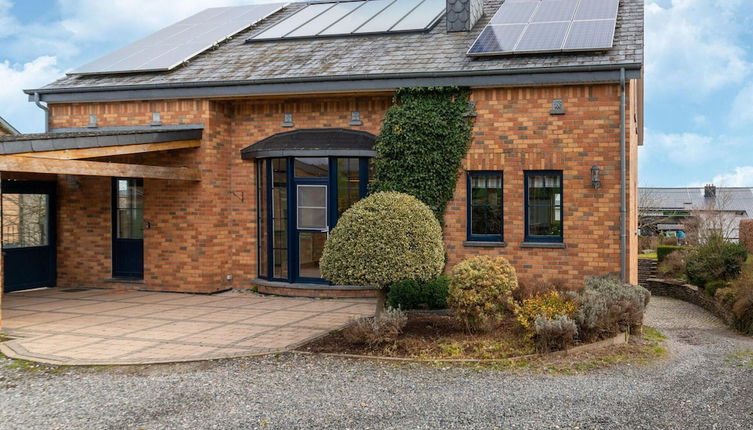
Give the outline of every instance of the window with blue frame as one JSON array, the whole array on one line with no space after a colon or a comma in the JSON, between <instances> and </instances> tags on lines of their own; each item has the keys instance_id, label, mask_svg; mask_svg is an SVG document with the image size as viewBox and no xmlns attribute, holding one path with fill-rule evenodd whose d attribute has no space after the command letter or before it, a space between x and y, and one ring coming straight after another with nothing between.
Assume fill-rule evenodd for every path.
<instances>
[{"instance_id":1,"label":"window with blue frame","mask_svg":"<svg viewBox=\"0 0 753 430\"><path fill-rule=\"evenodd\" d=\"M563 184L562 171L525 171L525 207L526 211L525 236L526 242L563 242Z\"/></svg>"},{"instance_id":2,"label":"window with blue frame","mask_svg":"<svg viewBox=\"0 0 753 430\"><path fill-rule=\"evenodd\" d=\"M503 242L503 173L499 171L469 171L467 180L468 188L467 193L468 197L467 218L467 237L469 241L476 241Z\"/></svg>"}]
</instances>

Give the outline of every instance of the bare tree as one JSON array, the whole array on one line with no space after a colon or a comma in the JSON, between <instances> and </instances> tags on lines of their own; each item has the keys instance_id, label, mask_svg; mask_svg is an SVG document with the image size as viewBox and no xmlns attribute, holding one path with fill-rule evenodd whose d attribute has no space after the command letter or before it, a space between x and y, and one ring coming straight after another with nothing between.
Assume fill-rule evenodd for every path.
<instances>
[{"instance_id":1,"label":"bare tree","mask_svg":"<svg viewBox=\"0 0 753 430\"><path fill-rule=\"evenodd\" d=\"M692 212L692 218L686 221L686 230L691 241L701 244L706 243L711 237L719 236L729 241L738 241L737 233L739 222L741 216L738 212L734 210L732 205L734 196L729 190L718 189L712 185L705 187L704 194L704 202L693 208Z\"/></svg>"},{"instance_id":2,"label":"bare tree","mask_svg":"<svg viewBox=\"0 0 753 430\"><path fill-rule=\"evenodd\" d=\"M653 236L658 234L657 224L670 222L671 218L664 215L662 208L662 202L655 190L651 188L640 188L638 195L638 230L641 235Z\"/></svg>"}]
</instances>

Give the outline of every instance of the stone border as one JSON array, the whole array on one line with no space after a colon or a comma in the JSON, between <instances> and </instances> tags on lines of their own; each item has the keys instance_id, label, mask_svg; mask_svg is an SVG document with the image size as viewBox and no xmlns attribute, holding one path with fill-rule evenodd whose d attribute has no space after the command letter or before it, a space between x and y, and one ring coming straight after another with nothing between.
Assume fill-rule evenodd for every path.
<instances>
[{"instance_id":1,"label":"stone border","mask_svg":"<svg viewBox=\"0 0 753 430\"><path fill-rule=\"evenodd\" d=\"M353 354L333 353L322 353L292 350L294 354L307 355L366 360L414 363L433 363L437 362L450 363L495 363L509 361L517 361L531 358L544 357L562 357L577 353L586 352L610 346L618 345L627 343L629 338L629 333L621 333L614 337L593 343L577 346L566 350L540 354L533 354L496 359L467 359L433 358L421 359L417 358L391 357Z\"/></svg>"},{"instance_id":2,"label":"stone border","mask_svg":"<svg viewBox=\"0 0 753 430\"><path fill-rule=\"evenodd\" d=\"M727 325L734 328L735 324L735 318L733 314L713 298L707 295L703 290L696 286L676 281L666 280L655 278L649 278L644 285L653 295L670 297L688 302L698 306L702 308L721 319Z\"/></svg>"}]
</instances>

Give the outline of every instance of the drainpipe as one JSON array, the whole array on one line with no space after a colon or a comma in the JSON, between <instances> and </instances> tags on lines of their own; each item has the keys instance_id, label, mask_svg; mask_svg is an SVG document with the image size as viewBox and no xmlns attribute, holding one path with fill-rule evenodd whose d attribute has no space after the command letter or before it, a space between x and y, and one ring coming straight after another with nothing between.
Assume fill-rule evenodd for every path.
<instances>
[{"instance_id":1,"label":"drainpipe","mask_svg":"<svg viewBox=\"0 0 753 430\"><path fill-rule=\"evenodd\" d=\"M34 92L34 101L37 107L38 107L44 111L45 115L45 132L49 132L49 108L41 103L41 101L40 96L38 92Z\"/></svg>"},{"instance_id":2,"label":"drainpipe","mask_svg":"<svg viewBox=\"0 0 753 430\"><path fill-rule=\"evenodd\" d=\"M620 256L621 278L622 282L627 282L626 252L627 244L627 237L626 220L627 216L626 189L626 130L625 113L626 115L626 87L625 68L621 68L620 73L620 168L620 247Z\"/></svg>"}]
</instances>

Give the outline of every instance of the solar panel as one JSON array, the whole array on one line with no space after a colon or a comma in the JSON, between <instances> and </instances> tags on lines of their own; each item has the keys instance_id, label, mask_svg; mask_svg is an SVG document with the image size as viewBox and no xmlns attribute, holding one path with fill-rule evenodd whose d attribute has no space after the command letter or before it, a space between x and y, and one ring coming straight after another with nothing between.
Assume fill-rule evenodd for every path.
<instances>
[{"instance_id":1,"label":"solar panel","mask_svg":"<svg viewBox=\"0 0 753 430\"><path fill-rule=\"evenodd\" d=\"M192 16L87 64L69 73L69 75L88 75L171 70L219 43L252 26L283 8L285 3L232 7L211 8Z\"/></svg>"},{"instance_id":2,"label":"solar panel","mask_svg":"<svg viewBox=\"0 0 753 430\"><path fill-rule=\"evenodd\" d=\"M525 53L577 51L609 49L613 46L613 42L620 0L506 0L501 6L469 49L468 55L473 56L499 55Z\"/></svg>"},{"instance_id":3,"label":"solar panel","mask_svg":"<svg viewBox=\"0 0 753 430\"><path fill-rule=\"evenodd\" d=\"M340 2L311 3L281 22L247 40L249 42L310 37L415 31L425 31L431 28L444 13L447 0L349 0Z\"/></svg>"}]
</instances>

